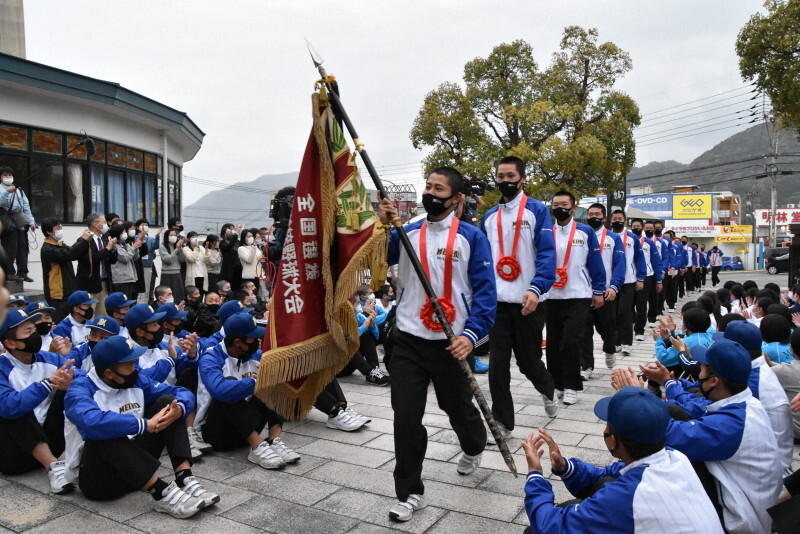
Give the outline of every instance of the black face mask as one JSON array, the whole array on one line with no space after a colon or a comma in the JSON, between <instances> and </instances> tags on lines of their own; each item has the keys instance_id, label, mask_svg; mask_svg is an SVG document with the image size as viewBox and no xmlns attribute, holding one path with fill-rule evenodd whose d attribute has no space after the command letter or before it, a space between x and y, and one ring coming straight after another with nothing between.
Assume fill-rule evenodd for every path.
<instances>
[{"instance_id":1,"label":"black face mask","mask_svg":"<svg viewBox=\"0 0 800 534\"><path fill-rule=\"evenodd\" d=\"M87 321L92 319L94 315L94 310L90 307L91 308L84 310L79 308L75 308L80 316L81 314L83 318L86 322Z\"/></svg>"},{"instance_id":2,"label":"black face mask","mask_svg":"<svg viewBox=\"0 0 800 534\"><path fill-rule=\"evenodd\" d=\"M662 236L662 230L656 229L654 232L657 238Z\"/></svg>"},{"instance_id":3,"label":"black face mask","mask_svg":"<svg viewBox=\"0 0 800 534\"><path fill-rule=\"evenodd\" d=\"M502 182L497 184L499 190L502 195L507 198L512 198L518 193L521 180L516 182Z\"/></svg>"},{"instance_id":4,"label":"black face mask","mask_svg":"<svg viewBox=\"0 0 800 534\"><path fill-rule=\"evenodd\" d=\"M698 378L697 383L702 395L707 399L709 399L710 395L714 388L711 388L711 389L707 391L703 388L703 384L708 380L712 378L711 376L703 378Z\"/></svg>"},{"instance_id":5,"label":"black face mask","mask_svg":"<svg viewBox=\"0 0 800 534\"><path fill-rule=\"evenodd\" d=\"M235 299L235 295L233 291L234 290L229 290L225 293L226 301L234 300Z\"/></svg>"},{"instance_id":6,"label":"black face mask","mask_svg":"<svg viewBox=\"0 0 800 534\"><path fill-rule=\"evenodd\" d=\"M208 304L210 305L206 305L206 308L212 313L216 314L220 307L220 305L218 304Z\"/></svg>"},{"instance_id":7,"label":"black face mask","mask_svg":"<svg viewBox=\"0 0 800 534\"><path fill-rule=\"evenodd\" d=\"M571 216L570 209L559 207L552 210L554 216L556 220L561 221L567 220Z\"/></svg>"},{"instance_id":8,"label":"black face mask","mask_svg":"<svg viewBox=\"0 0 800 534\"><path fill-rule=\"evenodd\" d=\"M681 241L681 244L684 246L686 246L688 242L686 241Z\"/></svg>"},{"instance_id":9,"label":"black face mask","mask_svg":"<svg viewBox=\"0 0 800 534\"><path fill-rule=\"evenodd\" d=\"M15 349L21 352L32 354L38 353L42 348L42 339L38 332L34 331L29 337L22 339L15 339L15 341L19 341L24 343L24 347L21 349Z\"/></svg>"},{"instance_id":10,"label":"black face mask","mask_svg":"<svg viewBox=\"0 0 800 534\"><path fill-rule=\"evenodd\" d=\"M252 356L259 348L262 342L258 339L254 339L251 343L246 344L247 348L243 353L242 357ZM240 338L239 339L244 343L244 339Z\"/></svg>"},{"instance_id":11,"label":"black face mask","mask_svg":"<svg viewBox=\"0 0 800 534\"><path fill-rule=\"evenodd\" d=\"M427 213L432 216L436 217L446 212L450 208L444 205L453 196L444 198L438 197L430 193L426 193L422 195L422 200L423 206Z\"/></svg>"},{"instance_id":12,"label":"black face mask","mask_svg":"<svg viewBox=\"0 0 800 534\"><path fill-rule=\"evenodd\" d=\"M49 334L53 325L53 322L40 322L35 325L37 331L40 336L44 336Z\"/></svg>"},{"instance_id":13,"label":"black face mask","mask_svg":"<svg viewBox=\"0 0 800 534\"><path fill-rule=\"evenodd\" d=\"M654 231L652 230L645 230L645 236L649 238L652 238L654 234Z\"/></svg>"},{"instance_id":14,"label":"black face mask","mask_svg":"<svg viewBox=\"0 0 800 534\"><path fill-rule=\"evenodd\" d=\"M148 348L154 348L163 340L164 334L163 330L160 327L156 332L146 331L153 339L148 340Z\"/></svg>"},{"instance_id":15,"label":"black face mask","mask_svg":"<svg viewBox=\"0 0 800 534\"><path fill-rule=\"evenodd\" d=\"M631 230L635 235L640 236L641 236L642 232L642 229L640 228L632 228Z\"/></svg>"},{"instance_id":16,"label":"black face mask","mask_svg":"<svg viewBox=\"0 0 800 534\"><path fill-rule=\"evenodd\" d=\"M90 351L93 351L94 347L97 345L98 341L88 340L88 344L90 348Z\"/></svg>"},{"instance_id":17,"label":"black face mask","mask_svg":"<svg viewBox=\"0 0 800 534\"><path fill-rule=\"evenodd\" d=\"M588 219L588 223L590 227L596 230L603 226L603 222L602 218L594 217L592 217Z\"/></svg>"},{"instance_id":18,"label":"black face mask","mask_svg":"<svg viewBox=\"0 0 800 534\"><path fill-rule=\"evenodd\" d=\"M618 222L613 222L611 223L612 229L614 232L618 233L623 231L624 229L625 224L626 223L617 221Z\"/></svg>"},{"instance_id":19,"label":"black face mask","mask_svg":"<svg viewBox=\"0 0 800 534\"><path fill-rule=\"evenodd\" d=\"M123 382L122 384L112 381L111 387L117 389L126 389L130 388L134 386L138 380L138 370L134 369L132 373L128 375L124 375L113 371L119 377L123 378Z\"/></svg>"}]
</instances>

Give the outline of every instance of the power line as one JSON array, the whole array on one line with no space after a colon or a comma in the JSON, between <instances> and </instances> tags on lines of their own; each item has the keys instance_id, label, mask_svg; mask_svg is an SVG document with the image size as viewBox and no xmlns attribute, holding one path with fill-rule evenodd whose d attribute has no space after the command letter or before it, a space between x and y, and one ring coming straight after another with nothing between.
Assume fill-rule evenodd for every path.
<instances>
[{"instance_id":1,"label":"power line","mask_svg":"<svg viewBox=\"0 0 800 534\"><path fill-rule=\"evenodd\" d=\"M720 128L677 137L672 138L661 141L656 141L651 143L641 144L637 146L643 147L666 143L681 139L714 132L742 126L742 124L736 124L734 125L728 126Z\"/></svg>"},{"instance_id":2,"label":"power line","mask_svg":"<svg viewBox=\"0 0 800 534\"><path fill-rule=\"evenodd\" d=\"M636 127L635 129L638 130L649 128L673 122L679 121L693 117L707 114L711 112L748 103L753 100L748 98L748 99L738 102L731 103L715 108L710 109L663 121ZM745 109L755 110L765 105L761 103L757 103Z\"/></svg>"},{"instance_id":3,"label":"power line","mask_svg":"<svg viewBox=\"0 0 800 534\"><path fill-rule=\"evenodd\" d=\"M706 100L720 96L752 87L755 84L751 84L741 87L712 95L691 101L685 102L684 103L653 111L642 114L643 117L674 109L698 102Z\"/></svg>"},{"instance_id":4,"label":"power line","mask_svg":"<svg viewBox=\"0 0 800 534\"><path fill-rule=\"evenodd\" d=\"M653 137L649 139L645 139L639 146L648 146L648 143L662 139L672 138L677 135L695 131L732 122L736 122L740 123L744 120L750 119L752 115L748 116L729 119L695 128L692 128L671 134L664 135L659 137ZM663 132L658 132L649 135L658 135ZM680 127L677 129L686 128L684 127ZM748 121L752 123L756 121Z\"/></svg>"}]
</instances>

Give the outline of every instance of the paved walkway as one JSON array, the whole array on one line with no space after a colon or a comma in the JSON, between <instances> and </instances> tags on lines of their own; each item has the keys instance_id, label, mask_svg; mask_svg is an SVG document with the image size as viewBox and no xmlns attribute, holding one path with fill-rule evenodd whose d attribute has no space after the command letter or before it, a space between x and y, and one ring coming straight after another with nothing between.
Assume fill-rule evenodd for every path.
<instances>
[{"instance_id":1,"label":"paved walkway","mask_svg":"<svg viewBox=\"0 0 800 534\"><path fill-rule=\"evenodd\" d=\"M341 533L384 533L392 529L421 533L521 533L528 522L523 509L524 474L528 471L520 440L540 425L551 431L566 457L575 456L602 466L613 461L602 440L604 425L592 414L595 401L614 392L601 353L598 368L573 406L562 407L556 420L546 417L539 394L517 370L512 371L512 390L517 409L516 422L510 445L521 476L516 479L510 474L496 448L487 448L480 468L471 476L459 476L455 468L461 451L444 413L437 408L432 389L424 421L430 435L423 475L430 504L407 523L391 523L387 511L394 501L392 472L394 462L392 413L389 389L366 385L360 375L341 381L349 401L356 411L373 418L367 428L350 433L325 428L325 416L314 410L305 421L286 423L284 441L303 455L299 463L279 471L266 471L246 461L246 450L206 454L193 470L208 488L221 494L221 502L188 520L178 520L152 511L150 496L139 491L119 500L103 503L87 501L78 491L62 497L50 494L47 479L42 470L22 476L0 478L0 532L101 532L202 533L206 532ZM618 360L617 367L652 362L653 340L634 343L632 355ZM557 502L571 497L558 479L552 480ZM477 378L488 397L486 375ZM163 462L163 475L169 477L168 461ZM601 346L596 335L596 351Z\"/></svg>"}]
</instances>

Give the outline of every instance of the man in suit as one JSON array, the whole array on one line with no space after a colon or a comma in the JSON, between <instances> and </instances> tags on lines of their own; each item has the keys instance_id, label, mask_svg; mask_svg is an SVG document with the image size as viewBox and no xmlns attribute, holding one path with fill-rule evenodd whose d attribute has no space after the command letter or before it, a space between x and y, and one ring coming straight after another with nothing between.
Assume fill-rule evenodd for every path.
<instances>
[{"instance_id":1,"label":"man in suit","mask_svg":"<svg viewBox=\"0 0 800 534\"><path fill-rule=\"evenodd\" d=\"M78 289L88 291L93 299L97 301L94 311L94 315L107 315L104 304L105 299L109 294L111 283L111 273L110 264L116 261L117 255L116 249L117 239L107 237L108 227L105 216L99 213L92 213L86 218L86 223L91 234L89 242L89 251L84 255L78 258L78 264L76 280Z\"/></svg>"}]
</instances>

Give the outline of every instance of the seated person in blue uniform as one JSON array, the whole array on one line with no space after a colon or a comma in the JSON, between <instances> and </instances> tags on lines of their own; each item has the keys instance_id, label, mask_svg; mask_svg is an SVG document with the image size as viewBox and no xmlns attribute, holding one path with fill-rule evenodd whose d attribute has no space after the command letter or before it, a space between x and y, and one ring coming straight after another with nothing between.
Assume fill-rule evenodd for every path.
<instances>
[{"instance_id":1,"label":"seated person in blue uniform","mask_svg":"<svg viewBox=\"0 0 800 534\"><path fill-rule=\"evenodd\" d=\"M116 292L111 294L105 299L104 304L106 309L106 313L116 321L120 327L119 334L125 337L129 337L128 331L124 324L124 320L125 316L132 306L136 304L136 300L130 300L123 292Z\"/></svg>"},{"instance_id":2,"label":"seated person in blue uniform","mask_svg":"<svg viewBox=\"0 0 800 534\"><path fill-rule=\"evenodd\" d=\"M87 327L89 332L87 341L73 347L67 355L67 358L75 360L75 365L79 367L85 371L89 371L94 365L91 357L93 348L101 341L111 336L120 335L120 328L117 322L111 316L97 316L87 322Z\"/></svg>"},{"instance_id":3,"label":"seated person in blue uniform","mask_svg":"<svg viewBox=\"0 0 800 534\"><path fill-rule=\"evenodd\" d=\"M525 491L525 508L533 533L654 533L675 534L723 533L722 527L712 504L687 457L678 451L665 447L669 422L668 410L663 402L645 388L623 387L614 396L601 399L595 404L594 414L607 423L603 436L608 451L621 461L602 468L591 465L575 458L564 459L551 434L540 428L537 435L531 434L523 444L529 470ZM554 495L550 482L544 477L541 460L546 444L553 474L560 477L568 489L577 499L554 506Z\"/></svg>"},{"instance_id":4,"label":"seated person in blue uniform","mask_svg":"<svg viewBox=\"0 0 800 534\"><path fill-rule=\"evenodd\" d=\"M52 336L52 332L54 328L53 315L55 308L50 306L48 302L42 300L31 302L24 310L26 314L31 315L38 313L40 317L34 323L38 332L42 338L42 345L43 349L52 352L60 352L62 338ZM51 344L55 338L56 344L51 346Z\"/></svg>"},{"instance_id":5,"label":"seated person in blue uniform","mask_svg":"<svg viewBox=\"0 0 800 534\"><path fill-rule=\"evenodd\" d=\"M34 324L39 318L38 314L29 315L20 309L8 310L5 320L0 328L0 339L6 352L0 356L0 472L7 475L21 474L42 466L46 468L52 492L58 494L72 490L72 486L64 477L65 463L56 459L64 452L64 393L70 385L75 374L73 362L62 355L42 350L41 338Z\"/></svg>"},{"instance_id":6,"label":"seated person in blue uniform","mask_svg":"<svg viewBox=\"0 0 800 534\"><path fill-rule=\"evenodd\" d=\"M155 510L180 518L190 517L203 508L219 501L219 496L204 489L191 470L191 454L184 419L194 408L194 396L183 388L154 381L137 372L134 361L146 351L145 347L135 347L131 341L121 336L113 336L96 344L92 356L95 366L88 374L75 381L65 397L65 412L69 420L77 429L81 438L70 444L67 454L69 465L79 465L79 483L82 493L91 500L113 500L135 490L145 490L153 496ZM175 473L175 481L168 483L156 474L161 466L159 458L165 447Z\"/></svg>"},{"instance_id":7,"label":"seated person in blue uniform","mask_svg":"<svg viewBox=\"0 0 800 534\"><path fill-rule=\"evenodd\" d=\"M77 291L68 296L69 315L56 326L52 333L53 336L63 337L71 339L73 346L86 341L88 335L88 331L86 327L86 322L92 318L94 314L92 305L98 302L92 299L87 291Z\"/></svg>"},{"instance_id":8,"label":"seated person in blue uniform","mask_svg":"<svg viewBox=\"0 0 800 534\"><path fill-rule=\"evenodd\" d=\"M26 295L19 293L21 294L13 294L9 295L9 299L7 302L6 307L8 310L15 309L25 309L29 303L29 299Z\"/></svg>"}]
</instances>

